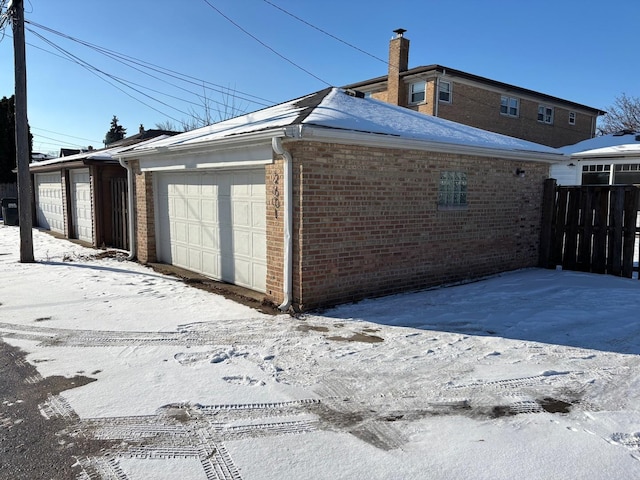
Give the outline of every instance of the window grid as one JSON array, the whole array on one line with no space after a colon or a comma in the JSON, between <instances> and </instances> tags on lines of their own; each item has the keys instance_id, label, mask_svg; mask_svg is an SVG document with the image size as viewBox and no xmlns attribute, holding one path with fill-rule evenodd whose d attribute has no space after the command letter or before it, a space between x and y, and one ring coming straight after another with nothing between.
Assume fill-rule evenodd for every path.
<instances>
[{"instance_id":1,"label":"window grid","mask_svg":"<svg viewBox=\"0 0 640 480\"><path fill-rule=\"evenodd\" d=\"M576 123L576 113L574 112L569 112L569 116L568 123L571 125L575 125Z\"/></svg>"},{"instance_id":2,"label":"window grid","mask_svg":"<svg viewBox=\"0 0 640 480\"><path fill-rule=\"evenodd\" d=\"M451 83L447 81L440 81L439 84L439 100L446 103L451 103Z\"/></svg>"},{"instance_id":3,"label":"window grid","mask_svg":"<svg viewBox=\"0 0 640 480\"><path fill-rule=\"evenodd\" d=\"M519 117L519 99L511 97L505 96L501 96L501 100L500 113L504 115L515 117Z\"/></svg>"},{"instance_id":4,"label":"window grid","mask_svg":"<svg viewBox=\"0 0 640 480\"><path fill-rule=\"evenodd\" d=\"M409 103L414 104L422 103L425 101L426 83L425 81L414 82L414 83L410 84L409 95Z\"/></svg>"},{"instance_id":5,"label":"window grid","mask_svg":"<svg viewBox=\"0 0 640 480\"><path fill-rule=\"evenodd\" d=\"M549 124L553 124L553 116L554 112L552 107L548 107L543 105L540 105L538 109L538 121L544 123Z\"/></svg>"},{"instance_id":6,"label":"window grid","mask_svg":"<svg viewBox=\"0 0 640 480\"><path fill-rule=\"evenodd\" d=\"M463 172L447 171L445 172L441 172L440 177L438 197L438 206L452 207L467 206L467 175Z\"/></svg>"}]
</instances>

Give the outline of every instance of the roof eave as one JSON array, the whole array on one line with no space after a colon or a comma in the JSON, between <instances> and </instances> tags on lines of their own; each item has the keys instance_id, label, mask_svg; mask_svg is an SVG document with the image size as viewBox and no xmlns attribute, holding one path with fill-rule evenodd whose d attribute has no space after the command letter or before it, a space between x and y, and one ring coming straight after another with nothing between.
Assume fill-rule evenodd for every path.
<instances>
[{"instance_id":1,"label":"roof eave","mask_svg":"<svg viewBox=\"0 0 640 480\"><path fill-rule=\"evenodd\" d=\"M197 143L190 143L168 146L155 147L142 150L132 150L114 155L124 160L128 160L152 156L164 156L168 155L172 156L179 155L183 153L205 154L211 151L229 148L239 148L251 144L270 141L275 137L282 137L286 136L287 128L283 127L265 130L228 136L228 137L217 138Z\"/></svg>"},{"instance_id":2,"label":"roof eave","mask_svg":"<svg viewBox=\"0 0 640 480\"><path fill-rule=\"evenodd\" d=\"M462 154L486 157L497 157L507 159L527 161L535 161L549 163L555 163L566 157L561 153L551 153L522 150L503 149L415 139L384 134L334 129L309 125L305 125L294 138L331 143L331 142L353 144L375 147L420 150L442 153Z\"/></svg>"}]
</instances>

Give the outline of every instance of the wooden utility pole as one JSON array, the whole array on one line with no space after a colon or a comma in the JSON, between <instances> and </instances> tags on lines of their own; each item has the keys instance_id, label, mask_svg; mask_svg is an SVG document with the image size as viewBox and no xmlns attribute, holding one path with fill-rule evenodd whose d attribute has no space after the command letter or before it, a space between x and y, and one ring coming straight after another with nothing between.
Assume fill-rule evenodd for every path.
<instances>
[{"instance_id":1,"label":"wooden utility pole","mask_svg":"<svg viewBox=\"0 0 640 480\"><path fill-rule=\"evenodd\" d=\"M24 21L24 7L23 0L13 0L10 7L13 19L14 54L15 76L15 126L16 148L16 160L18 175L18 198L20 241L20 261L25 264L34 262L32 223L31 186L31 178L29 170L29 141L27 107L27 89Z\"/></svg>"}]
</instances>

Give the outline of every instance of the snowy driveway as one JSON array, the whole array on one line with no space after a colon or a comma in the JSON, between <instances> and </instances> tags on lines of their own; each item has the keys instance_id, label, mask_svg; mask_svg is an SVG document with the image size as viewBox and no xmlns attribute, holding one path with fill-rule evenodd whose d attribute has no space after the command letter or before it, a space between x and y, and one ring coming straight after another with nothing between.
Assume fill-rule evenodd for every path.
<instances>
[{"instance_id":1,"label":"snowy driveway","mask_svg":"<svg viewBox=\"0 0 640 480\"><path fill-rule=\"evenodd\" d=\"M93 259L95 252L35 231L36 265L18 264L18 229L0 225L0 337L25 351L39 374L25 381L38 382L53 375L87 376L98 380L51 396L39 406L44 418L66 419L65 442L79 436L109 442L106 452L77 457L78 478L132 479L391 479L634 478L640 476L640 299L639 281L574 273L533 270L517 272L468 285L367 301L296 319L286 316L269 316L163 276L137 264L111 258ZM13 428L10 422L1 422L0 431Z\"/></svg>"}]
</instances>

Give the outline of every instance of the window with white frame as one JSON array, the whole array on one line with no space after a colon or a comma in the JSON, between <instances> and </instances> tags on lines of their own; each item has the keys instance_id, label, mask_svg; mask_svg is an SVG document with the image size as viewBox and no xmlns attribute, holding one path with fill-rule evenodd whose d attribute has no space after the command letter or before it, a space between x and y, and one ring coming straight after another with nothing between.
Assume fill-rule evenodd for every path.
<instances>
[{"instance_id":1,"label":"window with white frame","mask_svg":"<svg viewBox=\"0 0 640 480\"><path fill-rule=\"evenodd\" d=\"M553 124L554 111L553 107L549 107L544 105L539 105L538 110L538 121L544 123L549 124Z\"/></svg>"},{"instance_id":2,"label":"window with white frame","mask_svg":"<svg viewBox=\"0 0 640 480\"><path fill-rule=\"evenodd\" d=\"M424 103L426 96L426 81L418 81L410 84L409 87L409 104L415 104Z\"/></svg>"},{"instance_id":3,"label":"window with white frame","mask_svg":"<svg viewBox=\"0 0 640 480\"><path fill-rule=\"evenodd\" d=\"M500 113L504 115L515 117L519 117L519 99L517 98L506 96L501 96L501 100Z\"/></svg>"},{"instance_id":4,"label":"window with white frame","mask_svg":"<svg viewBox=\"0 0 640 480\"><path fill-rule=\"evenodd\" d=\"M569 112L568 123L571 125L575 125L576 123L576 113L574 112Z\"/></svg>"},{"instance_id":5,"label":"window with white frame","mask_svg":"<svg viewBox=\"0 0 640 480\"><path fill-rule=\"evenodd\" d=\"M467 206L467 176L465 172L451 171L445 171L440 174L438 197L438 207L463 207Z\"/></svg>"},{"instance_id":6,"label":"window with white frame","mask_svg":"<svg viewBox=\"0 0 640 480\"><path fill-rule=\"evenodd\" d=\"M582 185L607 185L611 183L611 164L594 164L592 165L583 165L582 170Z\"/></svg>"},{"instance_id":7,"label":"window with white frame","mask_svg":"<svg viewBox=\"0 0 640 480\"><path fill-rule=\"evenodd\" d=\"M451 103L452 99L452 85L450 81L445 81L439 80L439 101L447 103Z\"/></svg>"}]
</instances>

